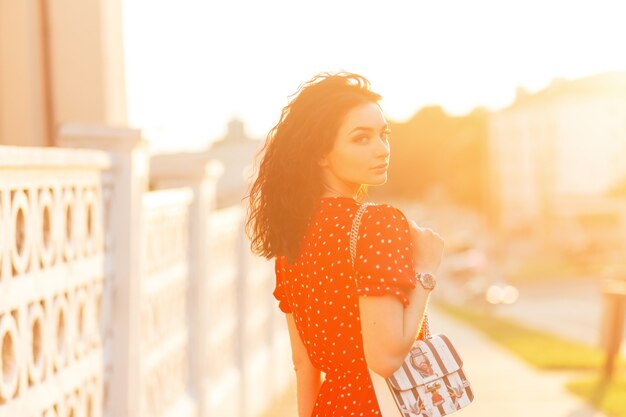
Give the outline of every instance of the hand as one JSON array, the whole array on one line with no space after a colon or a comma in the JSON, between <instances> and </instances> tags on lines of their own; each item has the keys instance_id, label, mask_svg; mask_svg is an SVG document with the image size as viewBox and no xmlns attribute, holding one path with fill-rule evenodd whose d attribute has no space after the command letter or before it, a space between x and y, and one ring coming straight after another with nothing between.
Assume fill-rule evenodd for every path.
<instances>
[{"instance_id":1,"label":"hand","mask_svg":"<svg viewBox=\"0 0 626 417\"><path fill-rule=\"evenodd\" d=\"M409 224L411 237L413 244L413 248L415 271L430 272L434 274L439 267L442 259L444 244L443 238L436 232L429 228L418 226L412 219L407 219Z\"/></svg>"}]
</instances>

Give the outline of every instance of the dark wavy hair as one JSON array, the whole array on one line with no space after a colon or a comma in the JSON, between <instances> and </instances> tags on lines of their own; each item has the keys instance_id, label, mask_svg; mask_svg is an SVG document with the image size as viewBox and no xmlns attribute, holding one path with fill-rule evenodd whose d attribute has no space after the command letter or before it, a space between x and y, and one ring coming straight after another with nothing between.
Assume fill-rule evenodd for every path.
<instances>
[{"instance_id":1,"label":"dark wavy hair","mask_svg":"<svg viewBox=\"0 0 626 417\"><path fill-rule=\"evenodd\" d=\"M370 83L363 75L342 71L335 73L322 72L301 85L291 97L295 96L283 109L278 123L269 131L264 146L255 157L255 168L258 164L258 175L251 185L248 193L249 203L247 214L246 235L250 238L252 252L267 259L284 255L289 263L294 263L300 252L301 241L323 193L322 171L317 161L331 151L339 128L347 112L359 105L378 102L382 96L370 90ZM365 197L368 185L362 184L356 197L359 201Z\"/></svg>"}]
</instances>

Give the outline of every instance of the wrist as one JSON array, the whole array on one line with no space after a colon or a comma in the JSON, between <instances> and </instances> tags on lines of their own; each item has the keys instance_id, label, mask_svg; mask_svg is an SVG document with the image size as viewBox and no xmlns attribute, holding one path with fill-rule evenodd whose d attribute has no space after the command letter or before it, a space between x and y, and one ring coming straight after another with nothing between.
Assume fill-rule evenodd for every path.
<instances>
[{"instance_id":1,"label":"wrist","mask_svg":"<svg viewBox=\"0 0 626 417\"><path fill-rule=\"evenodd\" d=\"M422 286L424 288L428 290L433 290L436 286L436 276L433 272L418 270L415 275L417 280Z\"/></svg>"},{"instance_id":2,"label":"wrist","mask_svg":"<svg viewBox=\"0 0 626 417\"><path fill-rule=\"evenodd\" d=\"M421 264L415 263L414 265L414 269L416 273L421 272L425 273L427 272L432 274L435 275L438 268L437 266L430 264Z\"/></svg>"}]
</instances>

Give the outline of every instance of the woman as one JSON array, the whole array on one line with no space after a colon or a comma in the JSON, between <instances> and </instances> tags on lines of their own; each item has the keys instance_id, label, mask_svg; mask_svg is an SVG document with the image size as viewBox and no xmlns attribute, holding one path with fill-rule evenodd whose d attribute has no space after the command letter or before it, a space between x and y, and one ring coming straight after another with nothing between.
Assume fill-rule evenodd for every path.
<instances>
[{"instance_id":1,"label":"woman","mask_svg":"<svg viewBox=\"0 0 626 417\"><path fill-rule=\"evenodd\" d=\"M258 175L251 188L247 228L254 252L269 259L275 257L276 286L274 294L287 320L296 375L299 417L320 416L374 416L380 413L367 368L386 377L400 366L420 330L430 291L416 277L417 273L435 273L441 261L444 240L432 230L419 227L398 209L388 204L372 205L365 210L358 234L357 253L353 268L350 256L349 235L354 215L363 200L368 185L383 185L386 181L390 157L389 128L378 102L382 97L369 89L369 80L357 74L342 72L334 74L321 73L302 85L295 96L283 110L279 121L269 133L264 147Z\"/></svg>"}]
</instances>

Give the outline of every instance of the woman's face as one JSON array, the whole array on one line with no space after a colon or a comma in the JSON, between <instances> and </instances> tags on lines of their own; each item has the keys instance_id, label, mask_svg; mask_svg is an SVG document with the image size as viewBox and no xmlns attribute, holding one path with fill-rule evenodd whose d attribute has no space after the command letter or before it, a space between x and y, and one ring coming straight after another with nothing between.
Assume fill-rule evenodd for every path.
<instances>
[{"instance_id":1,"label":"woman's face","mask_svg":"<svg viewBox=\"0 0 626 417\"><path fill-rule=\"evenodd\" d=\"M346 196L354 196L361 184L372 185L383 185L387 180L387 171L390 155L390 147L388 139L389 129L385 118L377 103L367 103L355 107L348 112L338 130L333 147L319 162L322 169L323 180L327 188ZM381 168L375 167L385 165Z\"/></svg>"}]
</instances>

